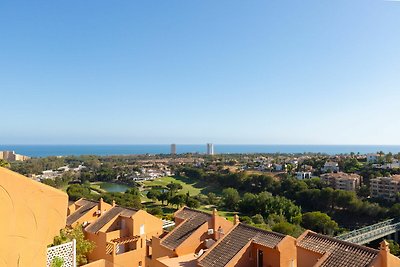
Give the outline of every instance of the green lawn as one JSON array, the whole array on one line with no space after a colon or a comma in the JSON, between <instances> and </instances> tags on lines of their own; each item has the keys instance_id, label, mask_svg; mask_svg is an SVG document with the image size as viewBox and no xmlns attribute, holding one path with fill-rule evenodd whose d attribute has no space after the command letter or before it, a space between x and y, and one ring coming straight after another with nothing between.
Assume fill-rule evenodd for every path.
<instances>
[{"instance_id":1,"label":"green lawn","mask_svg":"<svg viewBox=\"0 0 400 267\"><path fill-rule=\"evenodd\" d=\"M219 188L212 187L201 181L196 180L185 177L180 177L176 176L178 177L164 177L151 181L144 181L142 185L146 188L155 187L166 187L166 185L172 182L181 184L183 188L179 191L185 195L188 191L191 196L193 196L203 193L201 194L207 194L210 192L220 193L220 192Z\"/></svg>"}]
</instances>

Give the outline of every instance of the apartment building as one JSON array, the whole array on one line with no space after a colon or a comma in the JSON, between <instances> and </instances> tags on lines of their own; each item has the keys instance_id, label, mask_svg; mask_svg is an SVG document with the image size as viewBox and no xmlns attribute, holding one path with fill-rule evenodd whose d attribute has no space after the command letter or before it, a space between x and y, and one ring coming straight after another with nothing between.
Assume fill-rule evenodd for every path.
<instances>
[{"instance_id":1,"label":"apartment building","mask_svg":"<svg viewBox=\"0 0 400 267\"><path fill-rule=\"evenodd\" d=\"M148 256L150 263L145 267L154 267L177 266L183 262L190 262L194 265L198 257L200 256L216 242L221 238L233 227L233 223L218 215L215 209L212 214L184 207L174 213L176 227L170 232L164 236L158 237L154 237L149 245L149 252Z\"/></svg>"},{"instance_id":2,"label":"apartment building","mask_svg":"<svg viewBox=\"0 0 400 267\"><path fill-rule=\"evenodd\" d=\"M163 221L149 214L146 211L117 206L114 201L111 205L101 199L97 202L84 199L81 199L69 205L69 215L67 218L67 225L71 227L82 224L84 228L85 237L96 244L95 248L88 256L89 262L95 262L88 266L105 266L100 264L104 260L113 266L118 266L122 267L135 266L143 267L146 266L147 244L153 236L155 237L160 236L163 232L162 226Z\"/></svg>"},{"instance_id":3,"label":"apartment building","mask_svg":"<svg viewBox=\"0 0 400 267\"><path fill-rule=\"evenodd\" d=\"M298 180L311 179L312 177L312 173L308 171L299 171L301 172L296 172L296 177Z\"/></svg>"},{"instance_id":4,"label":"apartment building","mask_svg":"<svg viewBox=\"0 0 400 267\"><path fill-rule=\"evenodd\" d=\"M339 240L307 230L298 239L285 235L253 227L239 222L239 217L235 216L233 224L228 222L222 231L220 227L215 231L216 225L213 226L212 220L221 220L216 211L211 214L186 208L182 208L176 214L177 227L161 238L153 238L151 246L152 252L148 267L231 267L235 266L242 267L363 267L367 266L374 267L391 267L400 266L400 259L391 254L387 242L383 241L379 250L374 249Z\"/></svg>"},{"instance_id":5,"label":"apartment building","mask_svg":"<svg viewBox=\"0 0 400 267\"><path fill-rule=\"evenodd\" d=\"M16 152L14 151L0 151L0 159L2 159L10 162L15 161L24 161L30 158L30 157L14 153Z\"/></svg>"},{"instance_id":6,"label":"apartment building","mask_svg":"<svg viewBox=\"0 0 400 267\"><path fill-rule=\"evenodd\" d=\"M327 183L333 188L339 190L352 191L356 191L360 186L362 179L363 178L359 175L355 174L351 174L340 172L336 172L338 173L327 173L323 174L320 176L321 180L322 180Z\"/></svg>"},{"instance_id":7,"label":"apartment building","mask_svg":"<svg viewBox=\"0 0 400 267\"><path fill-rule=\"evenodd\" d=\"M290 236L285 235L264 230L240 223L237 219L233 228L209 250L197 260L197 266L202 267L221 267L225 266L229 267L237 266L241 267L250 266L258 267L259 266L277 267L284 266L296 266L296 239Z\"/></svg>"},{"instance_id":8,"label":"apartment building","mask_svg":"<svg viewBox=\"0 0 400 267\"><path fill-rule=\"evenodd\" d=\"M326 161L324 165L321 170L324 172L339 172L339 166L337 162L330 161Z\"/></svg>"},{"instance_id":9,"label":"apartment building","mask_svg":"<svg viewBox=\"0 0 400 267\"><path fill-rule=\"evenodd\" d=\"M371 196L375 198L382 198L387 200L392 201L396 200L397 195L400 191L400 175L393 175L395 176L387 177L382 177L374 178L370 180L371 190Z\"/></svg>"},{"instance_id":10,"label":"apartment building","mask_svg":"<svg viewBox=\"0 0 400 267\"><path fill-rule=\"evenodd\" d=\"M297 267L363 267L367 266L374 267L391 267L400 266L400 259L390 253L389 244L385 241L381 241L379 250L374 249L339 240L334 238L315 233L311 231L307 230L296 240L297 252Z\"/></svg>"}]
</instances>

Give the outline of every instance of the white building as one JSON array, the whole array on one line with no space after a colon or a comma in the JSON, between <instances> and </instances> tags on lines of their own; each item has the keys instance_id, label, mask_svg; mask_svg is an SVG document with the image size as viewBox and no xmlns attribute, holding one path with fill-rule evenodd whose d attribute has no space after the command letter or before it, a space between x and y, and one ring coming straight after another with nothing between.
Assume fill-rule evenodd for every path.
<instances>
[{"instance_id":1,"label":"white building","mask_svg":"<svg viewBox=\"0 0 400 267\"><path fill-rule=\"evenodd\" d=\"M327 161L322 168L322 171L325 172L339 172L339 166L337 162L335 162Z\"/></svg>"},{"instance_id":2,"label":"white building","mask_svg":"<svg viewBox=\"0 0 400 267\"><path fill-rule=\"evenodd\" d=\"M380 155L375 153L369 153L371 154L367 154L366 157L368 163L374 163L378 162L378 160L380 157Z\"/></svg>"},{"instance_id":3,"label":"white building","mask_svg":"<svg viewBox=\"0 0 400 267\"><path fill-rule=\"evenodd\" d=\"M296 177L298 180L311 179L312 175L312 173L311 172L307 172L301 171L303 172L298 172L296 173Z\"/></svg>"},{"instance_id":4,"label":"white building","mask_svg":"<svg viewBox=\"0 0 400 267\"><path fill-rule=\"evenodd\" d=\"M212 143L207 143L207 155L214 155L214 147Z\"/></svg>"}]
</instances>

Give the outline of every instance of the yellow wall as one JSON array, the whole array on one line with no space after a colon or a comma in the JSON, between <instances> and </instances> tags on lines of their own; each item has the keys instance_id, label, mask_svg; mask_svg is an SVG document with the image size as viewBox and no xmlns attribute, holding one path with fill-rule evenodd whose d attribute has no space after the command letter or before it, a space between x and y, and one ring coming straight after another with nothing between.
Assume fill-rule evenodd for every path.
<instances>
[{"instance_id":1,"label":"yellow wall","mask_svg":"<svg viewBox=\"0 0 400 267\"><path fill-rule=\"evenodd\" d=\"M59 230L65 227L66 221L68 202L68 196L61 191L33 180L4 168L0 168L0 256L0 266L45 266L46 259L47 245L52 243L54 236L59 235Z\"/></svg>"}]
</instances>

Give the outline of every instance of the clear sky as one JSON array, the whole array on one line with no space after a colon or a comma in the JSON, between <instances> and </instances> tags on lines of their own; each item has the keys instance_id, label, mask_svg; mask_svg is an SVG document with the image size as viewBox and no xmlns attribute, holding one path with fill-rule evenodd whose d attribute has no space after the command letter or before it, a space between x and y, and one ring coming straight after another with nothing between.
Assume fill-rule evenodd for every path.
<instances>
[{"instance_id":1,"label":"clear sky","mask_svg":"<svg viewBox=\"0 0 400 267\"><path fill-rule=\"evenodd\" d=\"M0 144L153 144L168 143L283 144L400 144L400 2L377 0L260 0L208 0L78 1L0 1L0 93L1 105Z\"/></svg>"}]
</instances>

